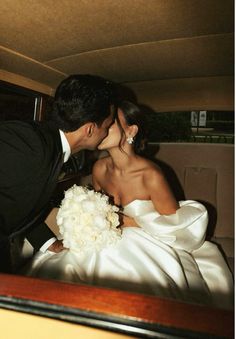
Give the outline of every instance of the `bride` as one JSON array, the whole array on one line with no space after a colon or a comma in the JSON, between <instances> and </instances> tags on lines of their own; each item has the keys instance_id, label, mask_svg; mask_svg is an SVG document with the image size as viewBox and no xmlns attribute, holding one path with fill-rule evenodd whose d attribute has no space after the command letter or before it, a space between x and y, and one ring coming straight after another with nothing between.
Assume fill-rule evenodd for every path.
<instances>
[{"instance_id":1,"label":"bride","mask_svg":"<svg viewBox=\"0 0 236 339\"><path fill-rule=\"evenodd\" d=\"M38 252L33 259L26 274L37 277L49 278L72 282L80 282L173 298L185 301L211 305L226 308L233 308L233 284L231 274L217 246L205 240L205 235L208 222L207 211L203 205L195 201L176 201L161 170L152 162L139 155L144 145L145 136L143 116L139 108L130 102L122 102L119 106L116 120L110 128L108 135L99 146L99 150L107 150L109 155L97 161L94 166L92 176L93 186L96 191L103 191L114 199L114 204L122 207L121 222L122 234L121 238L115 245L106 247L99 251L91 251L83 255L71 250L66 249L59 253L48 252L44 253Z\"/></svg>"}]
</instances>

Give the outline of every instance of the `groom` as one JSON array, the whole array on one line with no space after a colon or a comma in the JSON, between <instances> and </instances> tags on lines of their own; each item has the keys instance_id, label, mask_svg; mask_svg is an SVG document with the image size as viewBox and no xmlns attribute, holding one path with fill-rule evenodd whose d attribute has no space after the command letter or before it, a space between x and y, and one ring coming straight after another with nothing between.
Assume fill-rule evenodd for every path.
<instances>
[{"instance_id":1,"label":"groom","mask_svg":"<svg viewBox=\"0 0 236 339\"><path fill-rule=\"evenodd\" d=\"M115 87L113 83L97 76L87 75L71 75L60 84L56 91L51 120L47 122L34 122L8 121L0 123L0 157L1 161L0 172L0 272L10 272L11 262L10 248L17 234L24 234L35 250L59 252L63 249L62 242L56 239L52 232L43 221L47 215L50 198L57 184L58 177L63 163L67 161L70 155L84 149L95 149L102 139L106 137L109 128L113 121L115 108Z\"/></svg>"}]
</instances>

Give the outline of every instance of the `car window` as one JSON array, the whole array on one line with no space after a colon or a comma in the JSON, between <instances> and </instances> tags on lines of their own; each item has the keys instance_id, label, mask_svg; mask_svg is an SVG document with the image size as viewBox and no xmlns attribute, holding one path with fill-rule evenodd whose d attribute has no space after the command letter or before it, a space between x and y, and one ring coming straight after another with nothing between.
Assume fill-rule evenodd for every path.
<instances>
[{"instance_id":1,"label":"car window","mask_svg":"<svg viewBox=\"0 0 236 339\"><path fill-rule=\"evenodd\" d=\"M186 111L182 112L148 112L147 117L149 135L148 140L151 142L193 142L228 143L234 143L234 111Z\"/></svg>"}]
</instances>

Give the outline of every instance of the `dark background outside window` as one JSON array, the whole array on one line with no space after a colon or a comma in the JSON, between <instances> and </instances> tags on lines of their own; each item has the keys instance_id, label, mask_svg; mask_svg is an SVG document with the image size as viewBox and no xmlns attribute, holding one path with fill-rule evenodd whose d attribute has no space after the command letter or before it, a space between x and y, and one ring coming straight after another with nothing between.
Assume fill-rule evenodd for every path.
<instances>
[{"instance_id":1,"label":"dark background outside window","mask_svg":"<svg viewBox=\"0 0 236 339\"><path fill-rule=\"evenodd\" d=\"M148 137L148 141L153 142L202 142L225 143L234 143L234 111L187 111L185 112L161 112L163 113L150 112L147 115Z\"/></svg>"},{"instance_id":2,"label":"dark background outside window","mask_svg":"<svg viewBox=\"0 0 236 339\"><path fill-rule=\"evenodd\" d=\"M21 121L34 120L36 117L37 105L38 105L40 97L39 93L26 89L14 85L8 84L2 81L0 84L0 121L9 120L23 120Z\"/></svg>"}]
</instances>

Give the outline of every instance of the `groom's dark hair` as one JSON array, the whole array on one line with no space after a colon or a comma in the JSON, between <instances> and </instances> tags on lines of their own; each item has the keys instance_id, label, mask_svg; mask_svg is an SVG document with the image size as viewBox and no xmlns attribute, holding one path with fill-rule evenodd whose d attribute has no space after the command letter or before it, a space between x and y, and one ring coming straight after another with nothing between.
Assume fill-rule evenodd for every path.
<instances>
[{"instance_id":1,"label":"groom's dark hair","mask_svg":"<svg viewBox=\"0 0 236 339\"><path fill-rule=\"evenodd\" d=\"M52 119L56 124L58 128L66 132L74 131L88 122L95 122L99 127L105 119L109 116L116 103L115 92L116 92L114 83L101 77L87 74L75 74L68 77L61 82L56 90L53 104Z\"/></svg>"}]
</instances>

